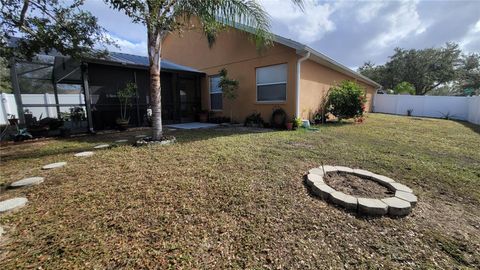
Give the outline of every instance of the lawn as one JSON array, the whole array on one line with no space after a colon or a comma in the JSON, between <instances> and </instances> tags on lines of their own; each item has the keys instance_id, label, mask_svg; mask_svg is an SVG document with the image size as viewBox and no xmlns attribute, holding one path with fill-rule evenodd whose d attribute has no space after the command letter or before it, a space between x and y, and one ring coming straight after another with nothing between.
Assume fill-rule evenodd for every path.
<instances>
[{"instance_id":1,"label":"lawn","mask_svg":"<svg viewBox=\"0 0 480 270\"><path fill-rule=\"evenodd\" d=\"M169 131L179 140L175 145L139 148L123 146L97 151L92 158L75 158L72 153L91 148L96 144L126 137L130 138L146 131L136 131L74 138L66 140L54 139L16 145L8 145L1 148L1 183L7 183L29 176L46 176L45 182L35 187L1 191L0 200L25 195L30 201L27 206L14 212L0 215L0 224L7 230L0 242L0 269L27 268L60 269L95 268L146 268L217 269L222 268L247 269L402 268L480 268L480 127L456 121L371 114L363 125L350 123L321 126L318 132L300 130L295 132L223 128L191 131ZM404 218L364 218L337 208L311 195L303 181L304 173L321 163L363 168L392 178L413 188L420 202L410 215ZM41 165L62 160L69 162L65 168L41 172Z\"/></svg>"}]
</instances>

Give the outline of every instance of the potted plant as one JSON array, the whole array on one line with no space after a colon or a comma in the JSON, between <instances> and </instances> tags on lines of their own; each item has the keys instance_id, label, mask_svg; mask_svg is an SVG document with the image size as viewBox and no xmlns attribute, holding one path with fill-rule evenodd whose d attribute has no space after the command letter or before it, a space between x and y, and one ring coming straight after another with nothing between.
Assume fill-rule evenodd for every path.
<instances>
[{"instance_id":1,"label":"potted plant","mask_svg":"<svg viewBox=\"0 0 480 270\"><path fill-rule=\"evenodd\" d=\"M136 93L137 87L135 83L127 83L125 87L121 89L117 92L117 97L119 98L120 106L120 117L116 119L116 123L121 130L125 130L129 128L128 127L130 117L127 117L127 109L131 104L131 97Z\"/></svg>"},{"instance_id":2,"label":"potted plant","mask_svg":"<svg viewBox=\"0 0 480 270\"><path fill-rule=\"evenodd\" d=\"M292 122L293 122L293 130L295 130L300 127L302 126L302 119L299 117L295 117L297 118L294 118Z\"/></svg>"}]
</instances>

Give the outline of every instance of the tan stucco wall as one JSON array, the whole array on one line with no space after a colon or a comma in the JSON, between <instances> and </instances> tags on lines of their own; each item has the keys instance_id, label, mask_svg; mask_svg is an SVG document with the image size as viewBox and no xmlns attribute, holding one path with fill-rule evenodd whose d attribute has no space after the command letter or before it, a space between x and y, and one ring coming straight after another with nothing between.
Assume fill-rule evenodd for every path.
<instances>
[{"instance_id":1,"label":"tan stucco wall","mask_svg":"<svg viewBox=\"0 0 480 270\"><path fill-rule=\"evenodd\" d=\"M330 87L344 80L351 80L355 81L362 86L366 90L367 102L366 107L368 111L371 111L372 100L375 90L373 86L364 83L344 74L310 60L302 62L301 68L300 90L300 112L303 119L308 119L312 120L314 115L319 111L322 98Z\"/></svg>"},{"instance_id":2,"label":"tan stucco wall","mask_svg":"<svg viewBox=\"0 0 480 270\"><path fill-rule=\"evenodd\" d=\"M162 45L162 57L182 65L193 67L202 71L209 75L217 75L222 68L226 68L230 78L240 81L237 98L231 102L224 98L223 105L223 111L215 114L230 117L230 109L232 109L233 120L243 122L247 116L255 112L260 112L264 121L269 121L272 111L279 107L283 108L291 118L295 112L295 80L297 56L294 49L278 44L260 53L257 50L255 45L248 38L247 34L234 29L219 33L216 41L211 48L203 34L197 30L184 31L181 36L176 34L171 34L167 36ZM287 102L270 104L266 103L260 103L256 101L256 68L265 66L288 63L287 94ZM209 86L208 76L202 84L202 109L210 109Z\"/></svg>"},{"instance_id":3,"label":"tan stucco wall","mask_svg":"<svg viewBox=\"0 0 480 270\"><path fill-rule=\"evenodd\" d=\"M232 28L220 33L212 47L210 47L203 33L194 29L185 31L181 34L169 34L162 43L162 57L179 64L192 67L204 72L209 76L218 74L222 68L226 68L230 77L239 81L238 97L232 101L223 98L223 111L214 114L230 117L230 110L232 110L233 121L243 122L247 116L255 112L260 112L265 121L269 121L272 111L277 108L282 107L287 113L289 118L294 117L296 102L296 62L299 57L293 49L277 43L260 54L246 33ZM313 115L318 111L321 100L322 92L328 89L337 82L347 79L354 80L353 78L312 61L308 60L302 63L301 74L300 110L303 119L312 119ZM288 63L287 98L286 102L270 104L266 103L260 103L256 101L256 67ZM209 81L208 76L202 83L202 109L210 109ZM370 111L374 90L372 86L358 82L367 89L368 102L367 107Z\"/></svg>"}]
</instances>

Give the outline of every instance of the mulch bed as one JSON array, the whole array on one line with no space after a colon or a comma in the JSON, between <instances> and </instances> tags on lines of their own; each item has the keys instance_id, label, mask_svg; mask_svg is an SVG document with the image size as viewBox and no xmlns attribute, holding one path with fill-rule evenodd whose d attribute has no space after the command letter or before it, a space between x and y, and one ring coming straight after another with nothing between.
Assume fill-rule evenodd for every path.
<instances>
[{"instance_id":1,"label":"mulch bed","mask_svg":"<svg viewBox=\"0 0 480 270\"><path fill-rule=\"evenodd\" d=\"M352 174L344 173L338 172L340 173L328 173L324 179L327 184L336 190L351 195L359 197L374 198L379 198L392 197L394 193L387 188L379 184L372 180L359 177Z\"/></svg>"}]
</instances>

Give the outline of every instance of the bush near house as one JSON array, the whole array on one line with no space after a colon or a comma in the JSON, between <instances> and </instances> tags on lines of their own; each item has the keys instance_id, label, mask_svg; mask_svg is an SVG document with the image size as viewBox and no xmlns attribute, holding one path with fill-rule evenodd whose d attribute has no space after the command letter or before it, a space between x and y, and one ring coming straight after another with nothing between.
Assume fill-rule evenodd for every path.
<instances>
[{"instance_id":1,"label":"bush near house","mask_svg":"<svg viewBox=\"0 0 480 270\"><path fill-rule=\"evenodd\" d=\"M328 97L328 112L333 114L340 119L353 118L361 118L365 109L365 101L366 103L365 91L360 85L352 81L345 80L330 89Z\"/></svg>"}]
</instances>

